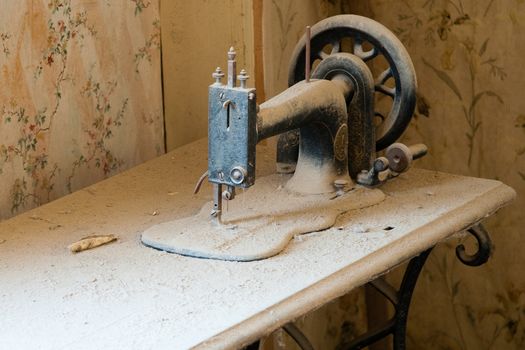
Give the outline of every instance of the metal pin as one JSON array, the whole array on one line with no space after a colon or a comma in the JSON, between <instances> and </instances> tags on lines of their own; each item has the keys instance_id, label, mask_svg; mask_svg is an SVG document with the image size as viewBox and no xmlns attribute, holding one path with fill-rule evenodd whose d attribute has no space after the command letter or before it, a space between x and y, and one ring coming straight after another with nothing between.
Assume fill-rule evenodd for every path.
<instances>
[{"instance_id":1,"label":"metal pin","mask_svg":"<svg viewBox=\"0 0 525 350\"><path fill-rule=\"evenodd\" d=\"M244 89L246 88L246 83L249 78L245 69L242 69L237 77L239 79L240 83L240 87Z\"/></svg>"},{"instance_id":2,"label":"metal pin","mask_svg":"<svg viewBox=\"0 0 525 350\"><path fill-rule=\"evenodd\" d=\"M229 48L228 55L228 79L227 83L229 88L234 88L236 85L236 80L237 76L236 71L236 53L234 48L233 46Z\"/></svg>"},{"instance_id":3,"label":"metal pin","mask_svg":"<svg viewBox=\"0 0 525 350\"><path fill-rule=\"evenodd\" d=\"M311 64L310 60L311 56L311 28L310 26L306 26L306 40L305 67L305 81L308 83L310 80L310 76Z\"/></svg>"},{"instance_id":4,"label":"metal pin","mask_svg":"<svg viewBox=\"0 0 525 350\"><path fill-rule=\"evenodd\" d=\"M217 67L215 71L212 75L212 76L215 80L215 84L221 84L221 80L223 76L224 78L224 73L222 71L220 67Z\"/></svg>"}]
</instances>

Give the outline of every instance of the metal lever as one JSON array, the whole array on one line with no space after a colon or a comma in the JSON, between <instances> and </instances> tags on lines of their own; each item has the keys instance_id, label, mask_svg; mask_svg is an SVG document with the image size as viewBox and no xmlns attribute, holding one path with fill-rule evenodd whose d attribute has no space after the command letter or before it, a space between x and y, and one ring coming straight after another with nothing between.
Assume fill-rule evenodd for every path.
<instances>
[{"instance_id":1,"label":"metal lever","mask_svg":"<svg viewBox=\"0 0 525 350\"><path fill-rule=\"evenodd\" d=\"M391 178L395 177L401 173L407 171L410 167L413 160L420 158L427 154L428 150L427 146L423 144L417 144L410 146L400 143L395 143L387 148L385 157L380 157L375 160L371 169L369 170L362 170L357 176L357 183L365 186L374 187L386 181ZM382 178L380 178L380 172L389 172Z\"/></svg>"},{"instance_id":2,"label":"metal lever","mask_svg":"<svg viewBox=\"0 0 525 350\"><path fill-rule=\"evenodd\" d=\"M366 186L373 187L381 184L384 180L382 181L379 176L381 172L387 171L389 166L389 162L387 158L383 157L380 157L375 160L371 169L369 170L362 170L357 176L357 183Z\"/></svg>"}]
</instances>

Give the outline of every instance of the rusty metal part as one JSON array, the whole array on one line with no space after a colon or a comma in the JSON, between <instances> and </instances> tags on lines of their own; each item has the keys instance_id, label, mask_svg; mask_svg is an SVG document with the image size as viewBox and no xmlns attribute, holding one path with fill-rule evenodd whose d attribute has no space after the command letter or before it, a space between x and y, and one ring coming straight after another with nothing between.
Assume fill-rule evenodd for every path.
<instances>
[{"instance_id":1,"label":"rusty metal part","mask_svg":"<svg viewBox=\"0 0 525 350\"><path fill-rule=\"evenodd\" d=\"M358 57L365 62L371 64L377 56L383 56L390 66L375 78L374 90L376 94L387 96L392 99L392 106L389 112L376 128L376 150L381 150L387 147L398 139L409 124L415 107L417 86L415 70L409 55L399 39L387 28L374 20L365 17L354 15L337 15L321 21L311 27L311 52L310 63L321 59L321 63L332 55L342 52L345 48L342 42L349 39L352 43L350 53ZM288 83L290 87L303 79L305 75L306 45L306 35L304 35L297 44L291 59ZM389 79L394 79L395 87L391 88L385 84ZM363 49L367 45L371 46L370 50ZM330 48L330 53L325 52L326 48ZM380 115L378 110L376 115Z\"/></svg>"},{"instance_id":2,"label":"rusty metal part","mask_svg":"<svg viewBox=\"0 0 525 350\"><path fill-rule=\"evenodd\" d=\"M401 173L409 169L411 165L413 160L420 158L427 154L428 150L427 146L423 144L418 144L407 146L401 143L395 143L387 148L385 155L389 162L389 168L393 171L397 173Z\"/></svg>"}]
</instances>

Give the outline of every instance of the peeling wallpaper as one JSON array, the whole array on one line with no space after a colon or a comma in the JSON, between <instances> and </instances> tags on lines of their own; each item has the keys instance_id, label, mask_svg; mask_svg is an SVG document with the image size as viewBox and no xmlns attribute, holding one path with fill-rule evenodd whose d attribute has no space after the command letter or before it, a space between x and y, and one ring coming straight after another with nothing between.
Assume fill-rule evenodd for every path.
<instances>
[{"instance_id":1,"label":"peeling wallpaper","mask_svg":"<svg viewBox=\"0 0 525 350\"><path fill-rule=\"evenodd\" d=\"M2 1L2 19L0 23L0 171L0 219L6 218L59 197L128 168L164 152L160 68L160 35L159 6L155 1L132 0L109 1L65 0Z\"/></svg>"}]
</instances>

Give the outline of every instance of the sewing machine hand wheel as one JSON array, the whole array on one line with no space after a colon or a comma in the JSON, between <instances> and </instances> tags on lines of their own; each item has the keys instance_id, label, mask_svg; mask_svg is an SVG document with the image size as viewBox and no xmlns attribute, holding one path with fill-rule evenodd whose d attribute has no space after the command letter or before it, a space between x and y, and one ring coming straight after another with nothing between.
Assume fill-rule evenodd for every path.
<instances>
[{"instance_id":1,"label":"sewing machine hand wheel","mask_svg":"<svg viewBox=\"0 0 525 350\"><path fill-rule=\"evenodd\" d=\"M338 15L321 21L311 27L311 63L314 68L317 62L321 62L332 56L345 51L361 58L373 71L378 65L381 55L389 66L375 77L375 124L376 151L384 149L397 140L408 126L415 107L416 78L414 68L406 50L397 37L385 27L379 23L368 18L354 15ZM298 43L292 56L288 81L289 87L305 79L305 57L306 39L304 35ZM377 101L386 97L391 99L391 106L388 113L382 113L378 110ZM389 79L394 81L394 87L386 86ZM371 47L366 50L365 46Z\"/></svg>"}]
</instances>

